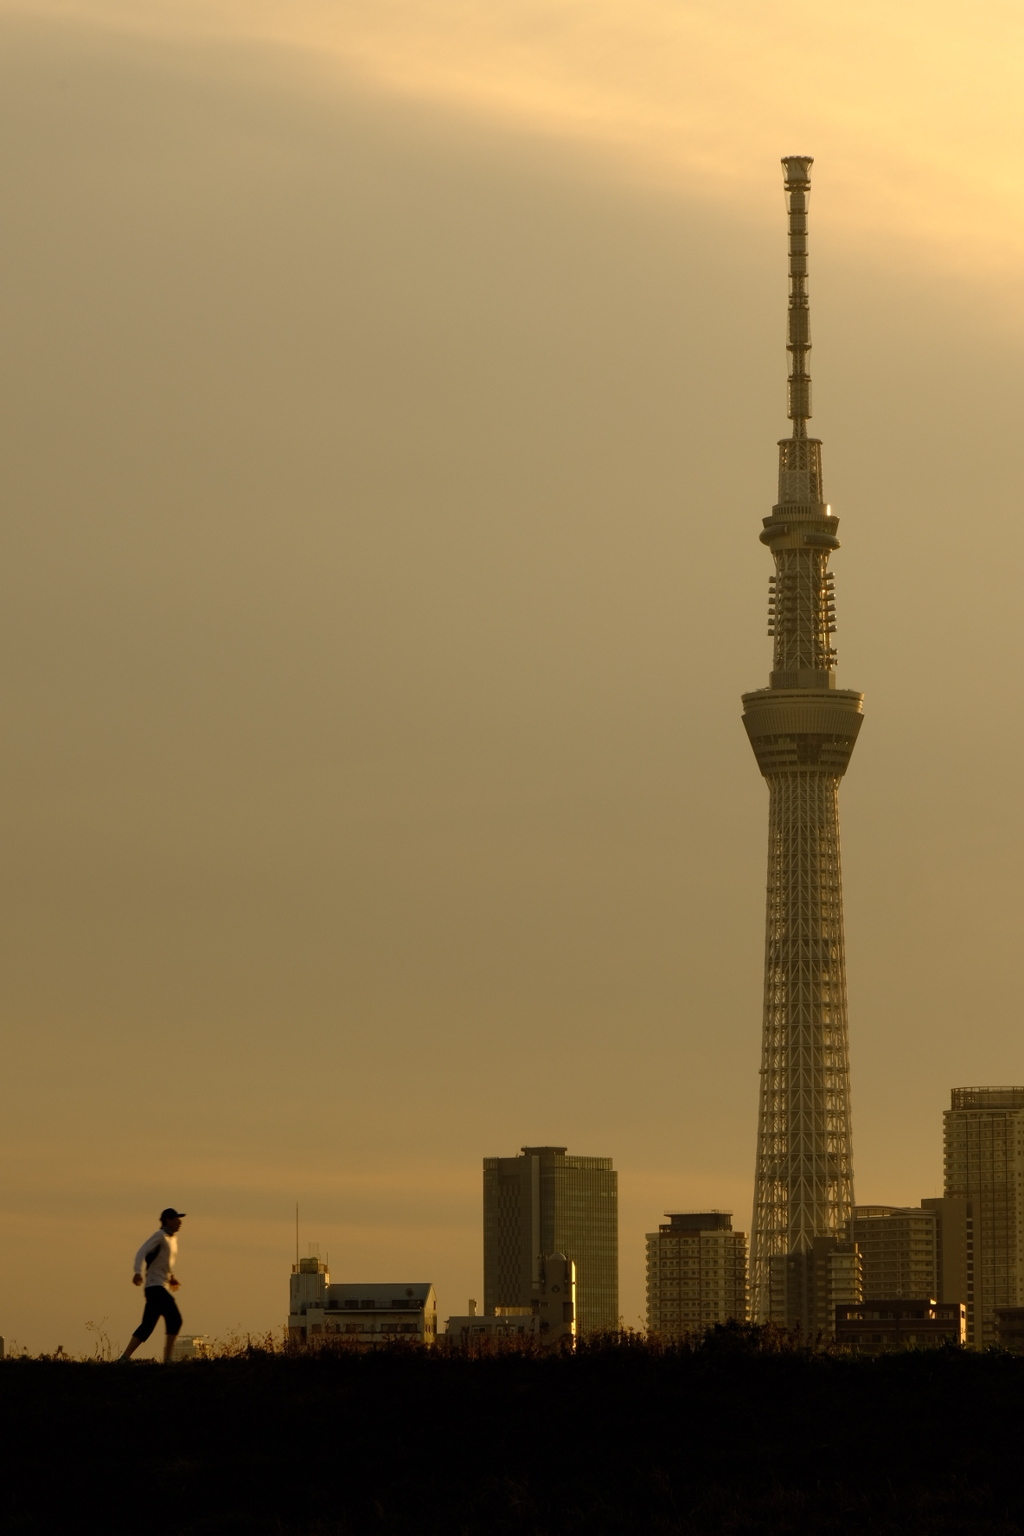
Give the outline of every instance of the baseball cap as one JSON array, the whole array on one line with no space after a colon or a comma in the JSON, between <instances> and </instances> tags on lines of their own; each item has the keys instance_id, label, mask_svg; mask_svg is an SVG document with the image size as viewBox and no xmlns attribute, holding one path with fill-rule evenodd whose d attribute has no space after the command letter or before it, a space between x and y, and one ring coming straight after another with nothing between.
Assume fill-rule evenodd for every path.
<instances>
[{"instance_id":1,"label":"baseball cap","mask_svg":"<svg viewBox=\"0 0 1024 1536\"><path fill-rule=\"evenodd\" d=\"M160 1221L162 1222L166 1220L184 1217L186 1213L178 1211L173 1208L165 1208L160 1214Z\"/></svg>"}]
</instances>

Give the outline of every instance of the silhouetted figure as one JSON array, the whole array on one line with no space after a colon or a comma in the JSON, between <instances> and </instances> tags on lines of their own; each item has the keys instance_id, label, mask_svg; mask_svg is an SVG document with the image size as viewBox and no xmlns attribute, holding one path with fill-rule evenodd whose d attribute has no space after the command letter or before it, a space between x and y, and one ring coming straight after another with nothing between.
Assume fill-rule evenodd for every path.
<instances>
[{"instance_id":1,"label":"silhouetted figure","mask_svg":"<svg viewBox=\"0 0 1024 1536\"><path fill-rule=\"evenodd\" d=\"M177 1233L180 1229L184 1214L169 1207L161 1212L159 1229L140 1246L134 1262L133 1284L145 1287L145 1306L142 1320L119 1359L126 1362L152 1334L160 1317L164 1317L166 1332L163 1361L169 1361L182 1323L181 1314L171 1292L179 1289L179 1283L174 1274L174 1265L177 1255Z\"/></svg>"}]
</instances>

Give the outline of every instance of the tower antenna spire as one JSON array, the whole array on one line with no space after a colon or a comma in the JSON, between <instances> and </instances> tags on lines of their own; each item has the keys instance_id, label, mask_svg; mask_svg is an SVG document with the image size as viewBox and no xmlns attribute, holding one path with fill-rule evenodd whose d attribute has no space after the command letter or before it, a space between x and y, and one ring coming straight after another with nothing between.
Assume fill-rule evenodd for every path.
<instances>
[{"instance_id":1,"label":"tower antenna spire","mask_svg":"<svg viewBox=\"0 0 1024 1536\"><path fill-rule=\"evenodd\" d=\"M811 396L808 363L811 347L809 309L807 243L811 156L787 156L782 159L789 224L789 287L787 348L790 354L790 371L788 385L788 414L793 423L792 437L799 438L807 437L806 424L811 415Z\"/></svg>"},{"instance_id":2,"label":"tower antenna spire","mask_svg":"<svg viewBox=\"0 0 1024 1536\"><path fill-rule=\"evenodd\" d=\"M773 556L775 572L770 581L769 630L775 645L769 686L743 695L744 724L770 795L762 1061L755 1199L751 1234L752 1306L755 1319L829 1329L829 1297L823 1292L807 1314L818 1258L841 1242L853 1203L845 960L837 794L862 722L862 694L835 687L835 604L829 558L839 547L838 522L823 497L820 441L806 435L810 409L807 217L811 156L787 156L782 160L789 222L788 409L793 434L779 442L779 497L759 536Z\"/></svg>"}]
</instances>

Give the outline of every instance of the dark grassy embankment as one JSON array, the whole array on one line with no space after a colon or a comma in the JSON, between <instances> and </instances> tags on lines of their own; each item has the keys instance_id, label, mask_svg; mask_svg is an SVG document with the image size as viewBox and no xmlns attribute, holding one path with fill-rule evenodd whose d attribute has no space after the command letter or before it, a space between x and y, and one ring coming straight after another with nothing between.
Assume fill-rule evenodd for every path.
<instances>
[{"instance_id":1,"label":"dark grassy embankment","mask_svg":"<svg viewBox=\"0 0 1024 1536\"><path fill-rule=\"evenodd\" d=\"M789 1532L812 1536L835 1532L940 1533L987 1536L1024 1532L1024 1359L997 1354L917 1353L874 1359L753 1350L725 1335L692 1352L660 1353L637 1344L588 1350L573 1358L441 1358L414 1351L296 1357L263 1354L165 1367L10 1361L0 1366L4 1471L0 1483L0 1518L7 1535L79 1529L191 1536L233 1532L290 1536L425 1536L437 1532L478 1536L601 1536L605 1533Z\"/></svg>"}]
</instances>

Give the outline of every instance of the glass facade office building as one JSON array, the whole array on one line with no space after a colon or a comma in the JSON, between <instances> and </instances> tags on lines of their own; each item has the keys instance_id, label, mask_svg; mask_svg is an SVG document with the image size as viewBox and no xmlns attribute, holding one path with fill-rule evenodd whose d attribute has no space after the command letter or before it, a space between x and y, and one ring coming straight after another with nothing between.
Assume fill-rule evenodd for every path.
<instances>
[{"instance_id":1,"label":"glass facade office building","mask_svg":"<svg viewBox=\"0 0 1024 1536\"><path fill-rule=\"evenodd\" d=\"M484 1311L491 1316L499 1306L530 1306L541 1254L563 1253L576 1264L576 1315L579 1334L617 1329L619 1323L618 1284L617 1174L610 1158L569 1155L564 1147L524 1147L519 1156L484 1158Z\"/></svg>"}]
</instances>

